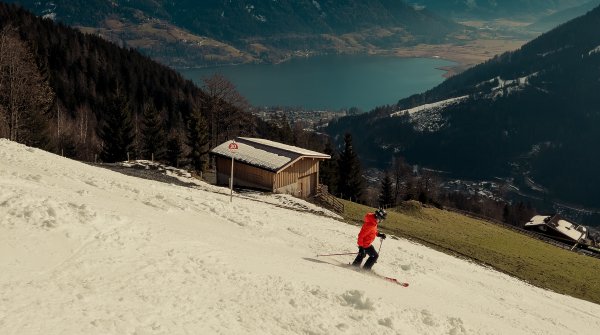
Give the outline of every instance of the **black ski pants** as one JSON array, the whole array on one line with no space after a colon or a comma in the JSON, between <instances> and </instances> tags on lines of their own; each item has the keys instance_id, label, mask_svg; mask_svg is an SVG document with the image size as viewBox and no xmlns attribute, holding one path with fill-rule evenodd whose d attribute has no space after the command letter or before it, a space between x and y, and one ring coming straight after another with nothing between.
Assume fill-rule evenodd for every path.
<instances>
[{"instance_id":1,"label":"black ski pants","mask_svg":"<svg viewBox=\"0 0 600 335\"><path fill-rule=\"evenodd\" d=\"M364 248L359 246L359 251L357 256L352 264L354 266L360 266L363 260L366 255L369 255L369 257L365 263L363 267L365 269L370 270L372 267L376 262L379 256L373 245L372 245L367 248Z\"/></svg>"}]
</instances>

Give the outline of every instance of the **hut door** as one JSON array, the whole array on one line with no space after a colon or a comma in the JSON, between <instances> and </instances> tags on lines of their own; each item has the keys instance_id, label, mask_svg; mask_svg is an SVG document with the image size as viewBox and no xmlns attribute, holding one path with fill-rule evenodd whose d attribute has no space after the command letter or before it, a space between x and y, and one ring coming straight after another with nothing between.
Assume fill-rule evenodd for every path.
<instances>
[{"instance_id":1,"label":"hut door","mask_svg":"<svg viewBox=\"0 0 600 335\"><path fill-rule=\"evenodd\" d=\"M314 194L315 193L316 183L316 174L312 174L307 176L299 178L298 183L299 184L300 196L302 198L307 198Z\"/></svg>"},{"instance_id":2,"label":"hut door","mask_svg":"<svg viewBox=\"0 0 600 335\"><path fill-rule=\"evenodd\" d=\"M311 180L310 176L311 175L300 178L299 177L298 184L299 184L300 196L302 198L307 198L311 193L311 184L310 180Z\"/></svg>"}]
</instances>

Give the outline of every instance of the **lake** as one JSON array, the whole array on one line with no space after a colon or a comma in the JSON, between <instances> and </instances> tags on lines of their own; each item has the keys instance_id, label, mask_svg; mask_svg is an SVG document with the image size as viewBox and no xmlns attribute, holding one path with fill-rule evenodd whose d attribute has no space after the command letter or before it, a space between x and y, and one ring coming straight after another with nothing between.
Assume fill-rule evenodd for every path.
<instances>
[{"instance_id":1,"label":"lake","mask_svg":"<svg viewBox=\"0 0 600 335\"><path fill-rule=\"evenodd\" d=\"M338 110L344 108L357 107L366 112L377 106L396 103L399 99L428 90L442 82L445 71L438 68L452 65L456 63L440 59L418 58L403 58L382 56L352 55L336 55L305 58L297 58L281 64L250 64L224 67L180 70L184 77L192 80L199 86L203 85L202 79L219 72L236 85L237 89L253 106L288 106L319 110Z\"/></svg>"}]
</instances>

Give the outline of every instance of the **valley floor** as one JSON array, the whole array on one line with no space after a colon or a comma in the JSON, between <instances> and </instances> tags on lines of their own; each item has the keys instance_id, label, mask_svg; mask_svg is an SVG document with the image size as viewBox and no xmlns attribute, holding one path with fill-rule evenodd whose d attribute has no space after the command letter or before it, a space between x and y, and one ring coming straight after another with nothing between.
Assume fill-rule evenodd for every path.
<instances>
[{"instance_id":1,"label":"valley floor","mask_svg":"<svg viewBox=\"0 0 600 335\"><path fill-rule=\"evenodd\" d=\"M434 45L422 44L408 48L399 48L392 51L393 54L400 57L409 57L440 58L457 62L456 66L444 68L447 72L444 77L449 77L465 70L471 67L484 62L502 53L518 49L528 41L522 40L505 40L492 39L488 40L476 40L467 42L463 45L449 44Z\"/></svg>"}]
</instances>

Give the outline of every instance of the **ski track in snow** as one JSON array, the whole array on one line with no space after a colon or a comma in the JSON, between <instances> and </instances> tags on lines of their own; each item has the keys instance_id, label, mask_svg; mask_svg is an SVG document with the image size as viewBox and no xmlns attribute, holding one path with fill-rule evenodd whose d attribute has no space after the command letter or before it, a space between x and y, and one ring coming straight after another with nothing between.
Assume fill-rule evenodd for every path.
<instances>
[{"instance_id":1,"label":"ski track in snow","mask_svg":"<svg viewBox=\"0 0 600 335\"><path fill-rule=\"evenodd\" d=\"M536 288L500 273L435 251L403 239L387 238L382 246L380 261L374 268L376 272L410 282L409 289L334 264L350 262L352 257L316 258L317 253L354 252L358 227L344 224L332 218L295 211L272 205L296 201L297 208L312 208L310 204L289 197L253 195L263 201L235 197L231 203L227 190L207 185L205 190L154 182L90 166L0 139L0 334L379 334L595 334L600 327L600 306Z\"/></svg>"}]
</instances>

